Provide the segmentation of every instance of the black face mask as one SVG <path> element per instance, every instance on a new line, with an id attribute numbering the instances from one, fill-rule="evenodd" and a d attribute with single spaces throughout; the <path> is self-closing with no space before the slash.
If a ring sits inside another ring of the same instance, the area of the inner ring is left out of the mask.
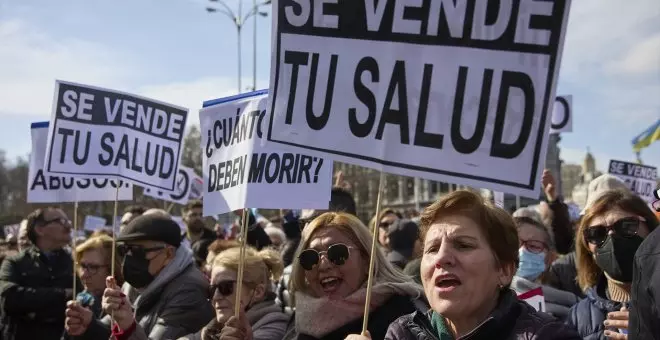
<path id="1" fill-rule="evenodd" d="M 124 278 L 132 287 L 140 289 L 146 287 L 154 280 L 154 276 L 149 273 L 148 269 L 150 261 L 143 256 L 135 256 L 128 253 L 124 258 L 122 265 L 122 273 Z"/>
<path id="2" fill-rule="evenodd" d="M 595 261 L 597 265 L 613 279 L 622 282 L 627 283 L 632 282 L 634 256 L 637 250 L 643 241 L 641 237 L 636 235 L 631 237 L 624 237 L 614 234 L 608 236 L 604 243 L 596 249 L 595 256 Z"/>

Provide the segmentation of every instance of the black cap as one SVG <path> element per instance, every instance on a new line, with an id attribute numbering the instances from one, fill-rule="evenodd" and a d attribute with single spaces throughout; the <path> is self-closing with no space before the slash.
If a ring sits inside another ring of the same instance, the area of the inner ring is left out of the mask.
<path id="1" fill-rule="evenodd" d="M 117 242 L 138 241 L 148 240 L 149 241 L 160 241 L 178 248 L 181 242 L 180 226 L 170 218 L 155 215 L 141 215 L 134 219 L 121 231 L 116 240 Z"/>
<path id="2" fill-rule="evenodd" d="M 419 228 L 415 222 L 405 219 L 400 219 L 390 225 L 388 229 L 389 245 L 392 250 L 405 251 L 413 250 L 415 242 L 418 238 Z"/>

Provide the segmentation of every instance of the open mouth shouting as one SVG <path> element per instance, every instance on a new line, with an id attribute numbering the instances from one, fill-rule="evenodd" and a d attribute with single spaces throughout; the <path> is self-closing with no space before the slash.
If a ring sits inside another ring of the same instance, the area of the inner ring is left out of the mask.
<path id="1" fill-rule="evenodd" d="M 453 291 L 462 284 L 461 280 L 456 275 L 447 273 L 448 274 L 442 274 L 437 276 L 435 280 L 435 288 L 437 292 L 444 293 L 449 293 Z"/>
<path id="2" fill-rule="evenodd" d="M 334 276 L 327 276 L 329 277 L 324 277 L 320 278 L 320 284 L 324 293 L 329 295 L 337 291 L 340 285 L 343 280 L 341 278 Z"/>

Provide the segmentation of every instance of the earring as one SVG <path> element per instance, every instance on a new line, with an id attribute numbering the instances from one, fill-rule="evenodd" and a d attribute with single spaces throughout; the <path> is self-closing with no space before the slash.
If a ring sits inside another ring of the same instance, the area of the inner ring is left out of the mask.
<path id="1" fill-rule="evenodd" d="M 498 288 L 500 291 L 504 290 L 504 284 L 503 286 L 500 282 L 500 284 L 498 284 Z"/>

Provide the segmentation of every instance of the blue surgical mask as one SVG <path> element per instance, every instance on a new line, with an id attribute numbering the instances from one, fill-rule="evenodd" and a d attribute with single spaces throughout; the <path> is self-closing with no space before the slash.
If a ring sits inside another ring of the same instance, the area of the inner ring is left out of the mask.
<path id="1" fill-rule="evenodd" d="M 515 275 L 524 278 L 531 281 L 535 281 L 545 270 L 545 257 L 546 253 L 542 252 L 538 254 L 531 252 L 524 247 L 519 247 L 519 267 Z"/>

